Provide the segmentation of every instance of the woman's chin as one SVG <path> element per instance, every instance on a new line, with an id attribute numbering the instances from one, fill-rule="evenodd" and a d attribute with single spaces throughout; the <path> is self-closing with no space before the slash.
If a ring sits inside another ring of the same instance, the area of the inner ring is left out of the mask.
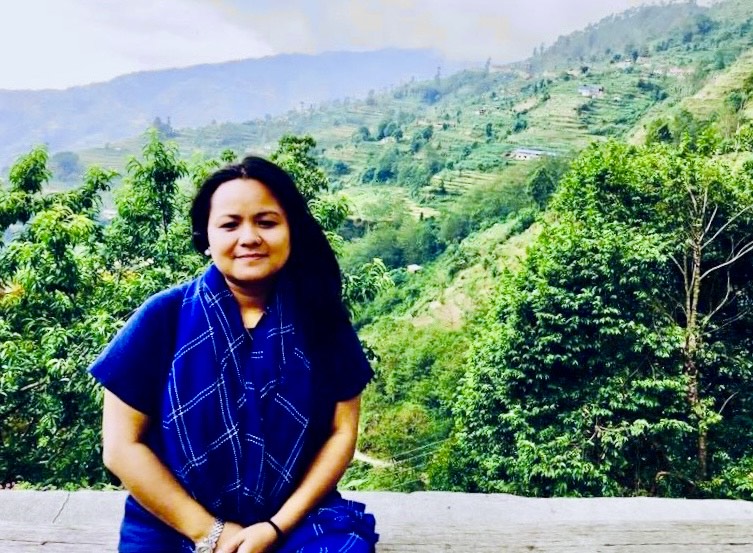
<path id="1" fill-rule="evenodd" d="M 228 280 L 233 282 L 239 286 L 246 286 L 253 287 L 265 284 L 266 283 L 271 282 L 276 273 L 275 272 L 255 270 L 248 270 L 244 271 L 238 271 L 228 276 Z"/>

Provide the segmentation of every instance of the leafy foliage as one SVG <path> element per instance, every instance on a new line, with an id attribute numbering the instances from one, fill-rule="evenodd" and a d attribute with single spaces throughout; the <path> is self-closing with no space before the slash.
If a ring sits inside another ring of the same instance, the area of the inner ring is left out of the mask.
<path id="1" fill-rule="evenodd" d="M 41 197 L 41 181 L 48 176 L 45 151 L 37 149 L 14 166 L 11 192 L 3 191 L 6 221 L 14 218 L 8 215 L 15 212 L 20 221 L 29 221 L 0 255 L 0 364 L 3 368 L 0 383 L 0 481 L 7 482 L 22 479 L 44 484 L 88 485 L 106 478 L 96 453 L 99 449 L 98 423 L 99 401 L 92 384 L 83 373 L 86 364 L 104 343 L 103 338 L 117 328 L 117 322 L 106 308 L 95 306 L 101 290 L 99 279 L 100 264 L 90 253 L 95 248 L 100 234 L 96 218 L 98 204 L 93 197 L 108 186 L 114 174 L 99 170 L 89 171 L 82 187 L 74 192 Z M 12 205 L 14 199 L 27 208 L 19 210 Z"/>
<path id="2" fill-rule="evenodd" d="M 635 148 L 609 142 L 591 148 L 575 162 L 554 202 L 551 219 L 518 273 L 504 277 L 480 338 L 474 345 L 456 414 L 458 450 L 472 471 L 468 484 L 477 489 L 543 495 L 617 495 L 632 494 L 749 496 L 746 478 L 731 487 L 729 477 L 751 458 L 750 441 L 729 442 L 731 437 L 742 435 L 752 414 L 750 401 L 753 383 L 750 323 L 750 246 L 753 236 L 749 174 L 734 173 L 720 161 L 686 148 Z M 697 229 L 705 230 L 698 272 L 692 273 Z"/>

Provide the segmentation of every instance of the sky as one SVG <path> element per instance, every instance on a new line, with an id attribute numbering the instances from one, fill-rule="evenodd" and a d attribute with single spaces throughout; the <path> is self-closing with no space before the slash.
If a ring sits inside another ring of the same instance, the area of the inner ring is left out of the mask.
<path id="1" fill-rule="evenodd" d="M 644 3 L 640 0 L 137 0 L 0 0 L 0 89 L 26 89 L 61 88 L 104 81 L 126 73 L 291 53 L 315 53 L 340 50 L 370 50 L 388 47 L 435 48 L 452 59 L 499 63 L 525 59 L 537 45 L 553 43 L 558 36 L 577 30 L 608 15 Z"/>

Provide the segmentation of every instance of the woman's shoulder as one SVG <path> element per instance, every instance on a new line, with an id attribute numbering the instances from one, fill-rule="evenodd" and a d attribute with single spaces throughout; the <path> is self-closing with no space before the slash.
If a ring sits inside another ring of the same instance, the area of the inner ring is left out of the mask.
<path id="1" fill-rule="evenodd" d="M 155 332 L 163 333 L 173 328 L 177 323 L 177 319 L 186 290 L 191 283 L 187 282 L 172 286 L 151 295 L 133 312 L 119 333 L 125 338 L 130 340 L 141 334 L 151 335 Z"/>
<path id="2" fill-rule="evenodd" d="M 132 407 L 151 416 L 157 412 L 159 394 L 171 360 L 177 318 L 187 284 L 181 284 L 156 293 L 149 297 L 129 319 L 89 368 L 90 374 L 106 388 Z"/>
<path id="3" fill-rule="evenodd" d="M 179 310 L 191 282 L 184 282 L 170 287 L 151 295 L 141 305 L 136 313 L 136 317 L 141 318 L 157 318 L 177 316 Z"/>
<path id="4" fill-rule="evenodd" d="M 175 285 L 151 295 L 142 305 L 142 309 L 161 311 L 164 309 L 178 308 L 183 300 L 187 289 L 193 283 L 190 281 Z"/>

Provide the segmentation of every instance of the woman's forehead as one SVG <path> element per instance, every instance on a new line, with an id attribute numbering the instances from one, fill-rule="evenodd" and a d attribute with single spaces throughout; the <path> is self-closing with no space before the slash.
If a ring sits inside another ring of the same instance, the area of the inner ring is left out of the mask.
<path id="1" fill-rule="evenodd" d="M 210 211 L 214 213 L 245 213 L 252 212 L 256 214 L 261 212 L 278 213 L 284 213 L 283 208 L 267 186 L 255 179 L 235 179 L 221 184 L 211 197 Z"/>

